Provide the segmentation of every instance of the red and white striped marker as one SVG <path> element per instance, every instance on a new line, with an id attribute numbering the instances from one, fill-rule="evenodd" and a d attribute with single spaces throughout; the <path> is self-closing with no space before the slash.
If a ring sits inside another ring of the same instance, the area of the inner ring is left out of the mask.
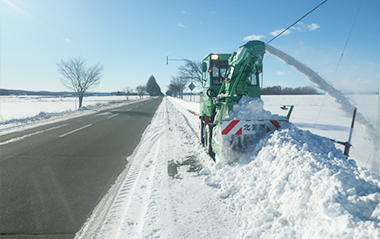
<path id="1" fill-rule="evenodd" d="M 282 122 L 289 122 L 286 120 L 251 120 L 253 121 L 247 120 L 225 120 L 221 122 L 221 129 L 222 135 L 235 135 L 256 134 L 259 132 L 267 132 L 280 128 Z"/>

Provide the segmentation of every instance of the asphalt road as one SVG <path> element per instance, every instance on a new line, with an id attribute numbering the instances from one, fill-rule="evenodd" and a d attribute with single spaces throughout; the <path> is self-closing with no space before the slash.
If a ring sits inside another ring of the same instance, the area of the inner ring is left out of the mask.
<path id="1" fill-rule="evenodd" d="M 130 155 L 141 139 L 142 133 L 150 122 L 162 99 L 154 99 L 125 105 L 108 111 L 100 111 L 96 113 L 30 129 L 25 131 L 0 136 L 0 238 L 28 238 L 32 237 L 45 238 L 73 238 L 75 234 L 82 226 L 95 207 L 127 164 L 126 157 Z"/>

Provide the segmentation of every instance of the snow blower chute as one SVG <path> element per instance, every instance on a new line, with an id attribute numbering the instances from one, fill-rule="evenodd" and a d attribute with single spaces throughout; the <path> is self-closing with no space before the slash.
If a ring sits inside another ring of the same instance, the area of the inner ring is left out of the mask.
<path id="1" fill-rule="evenodd" d="M 262 74 L 263 58 L 265 51 L 265 43 L 261 41 L 249 41 L 241 46 L 238 51 L 231 54 L 210 54 L 205 57 L 202 63 L 202 82 L 203 90 L 200 96 L 200 118 L 201 122 L 200 133 L 201 142 L 207 149 L 211 157 L 215 160 L 215 154 L 221 154 L 226 141 L 229 148 L 236 150 L 243 150 L 256 142 L 270 131 L 280 128 L 283 123 L 288 121 L 290 114 L 286 117 L 267 118 L 262 112 L 262 102 L 260 98 L 260 75 Z"/>

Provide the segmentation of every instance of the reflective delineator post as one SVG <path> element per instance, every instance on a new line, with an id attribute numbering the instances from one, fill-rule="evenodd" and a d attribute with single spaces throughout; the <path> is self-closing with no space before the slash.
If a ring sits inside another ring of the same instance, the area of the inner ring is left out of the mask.
<path id="1" fill-rule="evenodd" d="M 345 144 L 344 155 L 348 157 L 349 155 L 349 150 L 351 146 L 351 141 L 354 125 L 355 120 L 356 116 L 357 108 L 354 109 L 353 117 L 350 130 L 349 137 L 347 143 Z"/>

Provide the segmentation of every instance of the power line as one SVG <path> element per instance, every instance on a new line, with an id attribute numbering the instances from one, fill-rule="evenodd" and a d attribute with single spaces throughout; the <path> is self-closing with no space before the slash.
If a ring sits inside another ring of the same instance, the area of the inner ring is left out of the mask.
<path id="1" fill-rule="evenodd" d="M 315 10 L 322 5 L 328 1 L 329 0 L 325 0 L 313 9 L 300 18 L 295 22 L 287 28 L 285 29 L 281 32 L 266 43 L 267 44 L 271 42 L 275 39 L 281 35 L 289 29 L 300 21 Z"/>
<path id="2" fill-rule="evenodd" d="M 341 62 L 343 56 L 346 48 L 348 44 L 350 38 L 354 27 L 356 23 L 357 19 L 358 16 L 362 5 L 363 0 L 360 3 L 360 5 L 357 11 L 354 21 L 352 25 L 348 36 L 343 49 L 341 54 L 336 68 L 332 79 L 335 79 L 335 76 L 337 72 Z"/>

